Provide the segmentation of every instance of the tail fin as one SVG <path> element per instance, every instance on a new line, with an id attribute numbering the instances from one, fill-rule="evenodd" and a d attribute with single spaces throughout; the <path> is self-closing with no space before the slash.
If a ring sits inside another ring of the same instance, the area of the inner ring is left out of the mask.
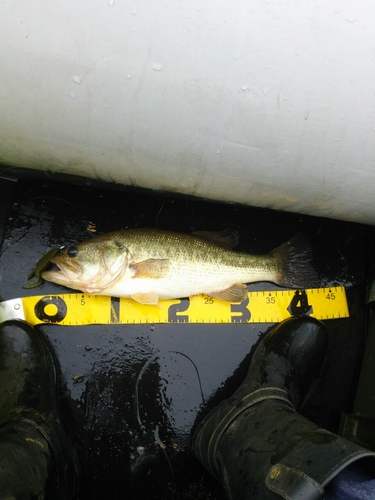
<path id="1" fill-rule="evenodd" d="M 271 254 L 278 259 L 280 266 L 280 275 L 277 284 L 283 287 L 290 288 L 310 288 L 318 286 L 318 276 L 312 265 L 312 251 L 309 239 L 305 234 L 299 233 L 291 239 L 273 250 Z"/>

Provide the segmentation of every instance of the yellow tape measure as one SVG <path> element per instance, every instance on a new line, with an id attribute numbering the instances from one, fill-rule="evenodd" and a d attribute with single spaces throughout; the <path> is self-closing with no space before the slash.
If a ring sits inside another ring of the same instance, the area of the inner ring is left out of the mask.
<path id="1" fill-rule="evenodd" d="M 308 315 L 323 320 L 349 317 L 345 287 L 333 287 L 302 290 L 250 291 L 243 303 L 237 304 L 224 302 L 205 295 L 200 295 L 178 300 L 163 300 L 157 305 L 143 305 L 131 299 L 115 298 L 82 294 L 82 293 L 25 297 L 0 303 L 0 321 L 14 318 L 23 319 L 34 325 L 44 323 L 50 323 L 70 326 L 96 324 L 138 324 L 173 323 L 277 323 L 292 315 Z"/>

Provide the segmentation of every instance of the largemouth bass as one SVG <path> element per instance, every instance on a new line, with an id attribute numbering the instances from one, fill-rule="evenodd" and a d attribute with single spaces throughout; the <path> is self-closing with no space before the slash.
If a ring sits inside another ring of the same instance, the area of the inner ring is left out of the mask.
<path id="1" fill-rule="evenodd" d="M 311 251 L 307 242 L 299 235 L 265 255 L 253 255 L 236 251 L 204 235 L 178 233 L 154 229 L 129 229 L 114 231 L 76 244 L 63 249 L 49 260 L 59 269 L 45 271 L 41 274 L 43 279 L 91 294 L 131 298 L 143 304 L 157 304 L 160 299 L 175 299 L 200 294 L 205 294 L 228 302 L 240 302 L 246 298 L 246 283 L 261 281 L 270 281 L 287 288 L 302 288 L 314 286 L 315 274 L 311 265 Z"/>

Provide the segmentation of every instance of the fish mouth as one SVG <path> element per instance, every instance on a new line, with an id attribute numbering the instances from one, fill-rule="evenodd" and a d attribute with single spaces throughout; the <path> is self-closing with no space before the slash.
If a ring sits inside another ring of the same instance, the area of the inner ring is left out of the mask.
<path id="1" fill-rule="evenodd" d="M 60 284 L 64 284 L 74 282 L 78 280 L 82 274 L 82 268 L 77 263 L 65 262 L 60 262 L 58 258 L 52 258 L 50 261 L 53 265 L 52 269 L 43 272 L 41 276 L 45 280 L 54 282 Z"/>

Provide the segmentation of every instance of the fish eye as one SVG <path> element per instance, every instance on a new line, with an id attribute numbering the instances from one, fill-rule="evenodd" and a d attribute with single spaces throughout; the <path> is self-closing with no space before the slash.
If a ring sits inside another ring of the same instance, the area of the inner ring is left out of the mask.
<path id="1" fill-rule="evenodd" d="M 69 257 L 75 257 L 77 256 L 79 252 L 77 248 L 73 246 L 71 247 L 69 247 L 66 252 Z"/>

